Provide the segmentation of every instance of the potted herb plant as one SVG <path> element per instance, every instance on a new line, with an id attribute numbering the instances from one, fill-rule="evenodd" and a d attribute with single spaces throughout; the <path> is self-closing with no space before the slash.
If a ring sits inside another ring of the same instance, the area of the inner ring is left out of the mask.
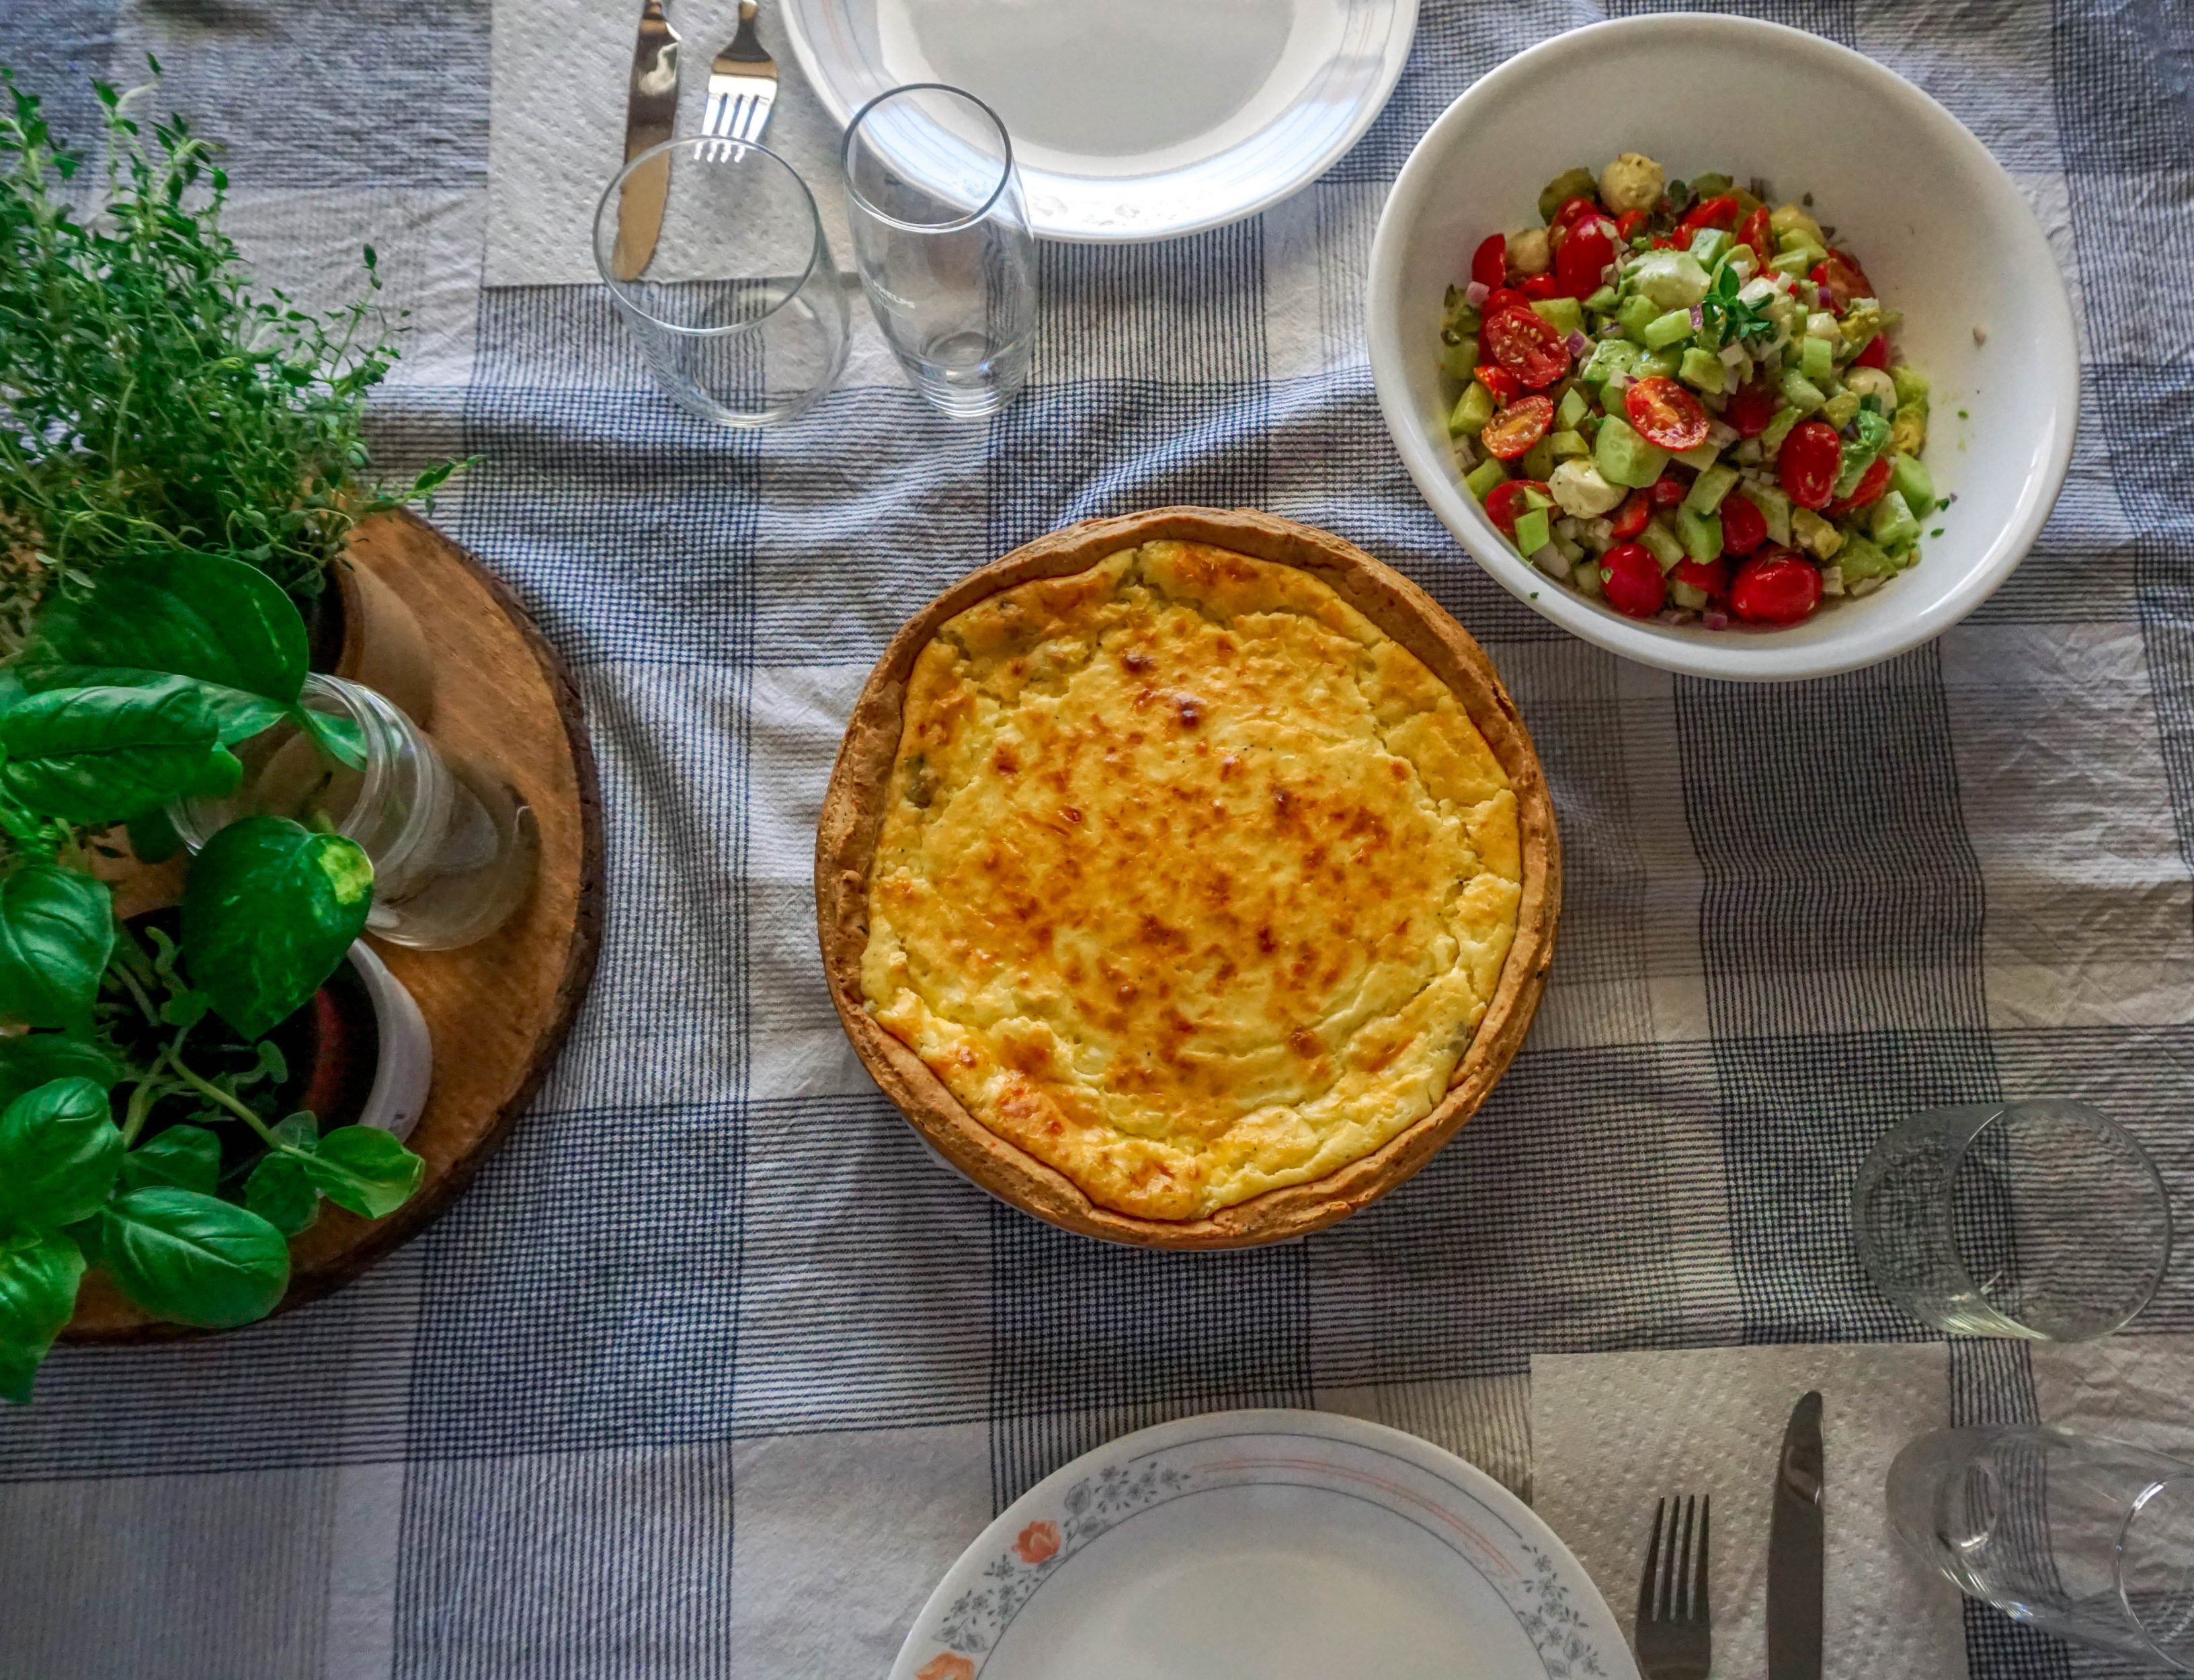
<path id="1" fill-rule="evenodd" d="M 95 863 L 124 824 L 141 852 L 159 850 L 171 801 L 233 786 L 242 768 L 230 746 L 284 719 L 295 720 L 331 759 L 355 763 L 359 748 L 336 722 L 300 705 L 307 670 L 307 627 L 291 600 L 267 572 L 231 556 L 178 550 L 110 558 L 93 579 L 55 590 L 26 629 L 24 649 L 0 670 L 0 1397 L 27 1401 L 36 1369 L 70 1315 L 86 1269 L 101 1267 L 124 1297 L 157 1318 L 213 1329 L 243 1324 L 271 1313 L 289 1284 L 288 1237 L 313 1222 L 323 1198 L 370 1219 L 393 1212 L 418 1188 L 424 1164 L 387 1130 L 353 1123 L 327 1129 L 308 1108 L 282 1113 L 279 1096 L 291 1082 L 281 1036 L 344 958 L 371 905 L 372 865 L 353 841 L 271 814 L 245 816 L 214 833 L 191 860 L 173 922 L 121 922 Z"/>

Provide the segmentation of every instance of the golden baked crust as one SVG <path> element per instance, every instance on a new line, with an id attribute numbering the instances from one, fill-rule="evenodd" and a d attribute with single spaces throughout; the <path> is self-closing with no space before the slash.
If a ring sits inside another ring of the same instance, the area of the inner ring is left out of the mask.
<path id="1" fill-rule="evenodd" d="M 988 595 L 945 623 L 914 657 L 869 878 L 861 988 L 872 1018 L 909 1046 L 985 1128 L 1063 1174 L 1099 1206 L 1152 1220 L 1192 1220 L 1285 1186 L 1322 1178 L 1376 1150 L 1440 1105 L 1496 986 L 1518 923 L 1523 874 L 1516 795 L 1506 770 L 1455 693 L 1414 654 L 1309 572 L 1199 543 L 1162 540 L 1122 550 L 1069 576 L 1037 578 Z"/>

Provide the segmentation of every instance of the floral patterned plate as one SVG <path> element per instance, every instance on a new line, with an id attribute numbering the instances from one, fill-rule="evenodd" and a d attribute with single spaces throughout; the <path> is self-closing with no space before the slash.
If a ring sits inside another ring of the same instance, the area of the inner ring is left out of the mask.
<path id="1" fill-rule="evenodd" d="M 1356 1674 L 1386 1680 L 1634 1680 L 1636 1671 L 1614 1616 L 1568 1550 L 1522 1502 L 1466 1462 L 1403 1432 L 1337 1414 L 1263 1409 L 1194 1417 L 1132 1434 L 1087 1455 L 1042 1482 L 996 1520 L 951 1570 L 922 1612 L 892 1673 L 899 1680 L 1315 1680 Z"/>

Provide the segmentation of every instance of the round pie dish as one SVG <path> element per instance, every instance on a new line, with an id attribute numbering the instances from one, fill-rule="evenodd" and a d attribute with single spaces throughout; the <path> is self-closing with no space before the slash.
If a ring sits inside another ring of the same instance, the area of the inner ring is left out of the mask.
<path id="1" fill-rule="evenodd" d="M 1178 1250 L 1243 1246 L 1299 1237 L 1367 1205 L 1419 1169 L 1486 1099 L 1527 1033 L 1551 959 L 1559 900 L 1559 848 L 1546 781 L 1527 733 L 1481 648 L 1422 590 L 1331 534 L 1253 511 L 1175 508 L 1069 527 L 967 576 L 905 624 L 877 664 L 853 709 L 818 821 L 816 882 L 820 947 L 836 1008 L 862 1062 L 930 1148 L 982 1188 L 1054 1224 L 1106 1240 Z"/>

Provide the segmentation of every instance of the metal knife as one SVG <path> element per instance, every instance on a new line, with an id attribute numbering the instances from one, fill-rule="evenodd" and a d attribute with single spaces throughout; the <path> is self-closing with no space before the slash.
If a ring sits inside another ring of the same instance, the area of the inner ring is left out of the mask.
<path id="1" fill-rule="evenodd" d="M 1821 1501 L 1824 1476 L 1821 1395 L 1816 1390 L 1803 1396 L 1793 1410 L 1784 1436 L 1774 1486 L 1767 1565 L 1766 1629 L 1767 1680 L 1821 1680 L 1823 1660 L 1824 1524 Z"/>
<path id="2" fill-rule="evenodd" d="M 681 38 L 668 23 L 662 0 L 646 0 L 635 47 L 629 94 L 625 157 L 628 163 L 643 152 L 673 137 L 677 113 Z M 669 179 L 669 161 L 667 156 L 642 167 L 627 179 L 619 199 L 617 239 L 612 255 L 612 269 L 617 279 L 636 279 L 652 257 L 660 231 Z"/>

